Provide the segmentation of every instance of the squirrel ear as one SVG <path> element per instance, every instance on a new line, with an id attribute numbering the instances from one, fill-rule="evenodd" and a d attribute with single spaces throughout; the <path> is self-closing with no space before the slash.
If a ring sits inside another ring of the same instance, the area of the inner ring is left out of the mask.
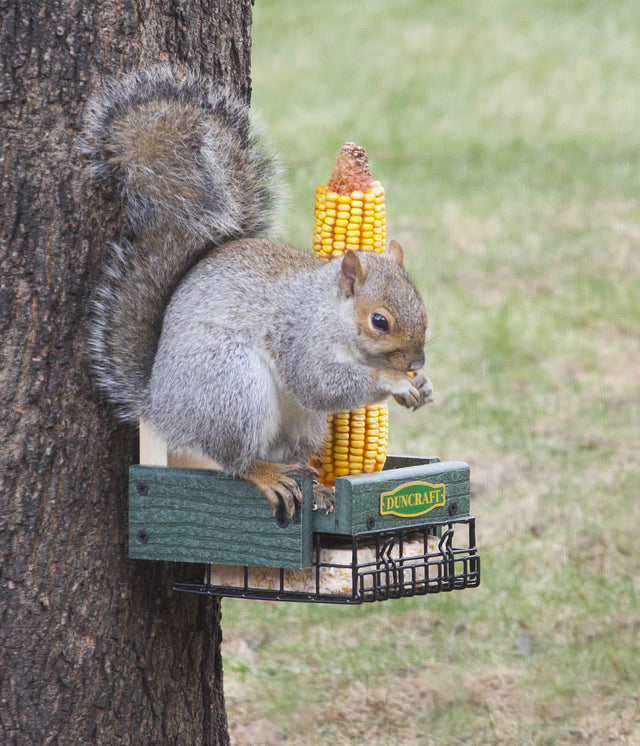
<path id="1" fill-rule="evenodd" d="M 393 239 L 390 242 L 387 253 L 394 259 L 399 266 L 403 266 L 403 251 L 401 246 L 397 240 Z"/>
<path id="2" fill-rule="evenodd" d="M 364 280 L 365 276 L 359 257 L 352 249 L 347 250 L 342 259 L 341 269 L 342 271 L 340 284 L 346 298 L 352 297 L 356 291 L 356 286 Z"/>

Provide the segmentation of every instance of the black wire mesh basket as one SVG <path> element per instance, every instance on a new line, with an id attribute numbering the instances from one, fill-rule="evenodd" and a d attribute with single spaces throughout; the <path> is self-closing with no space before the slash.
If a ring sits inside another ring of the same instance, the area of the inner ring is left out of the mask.
<path id="1" fill-rule="evenodd" d="M 212 565 L 206 566 L 203 579 L 173 584 L 175 590 L 235 598 L 344 604 L 355 604 L 431 594 L 477 587 L 480 581 L 480 559 L 475 542 L 475 518 L 468 517 L 458 520 L 441 521 L 418 527 L 412 526 L 360 533 L 350 537 L 338 537 L 326 534 L 315 533 L 312 567 L 299 569 Z"/>

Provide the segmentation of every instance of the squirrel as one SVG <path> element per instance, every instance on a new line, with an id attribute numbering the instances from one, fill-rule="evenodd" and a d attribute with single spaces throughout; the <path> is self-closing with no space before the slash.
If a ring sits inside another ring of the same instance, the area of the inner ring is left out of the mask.
<path id="1" fill-rule="evenodd" d="M 96 180 L 119 193 L 125 209 L 122 237 L 111 245 L 91 310 L 89 346 L 97 382 L 121 419 L 136 423 L 144 417 L 172 450 L 206 456 L 230 474 L 250 481 L 264 493 L 274 513 L 283 508 L 292 516 L 303 495 L 292 474 L 312 471 L 308 460 L 321 449 L 326 433 L 328 413 L 356 408 L 391 397 L 412 410 L 431 400 L 432 385 L 423 371 L 427 318 L 423 301 L 404 269 L 402 247 L 394 240 L 383 254 L 347 251 L 342 258 L 326 261 L 269 238 L 279 201 L 277 159 L 258 134 L 247 105 L 225 87 L 199 74 L 163 66 L 134 72 L 106 84 L 102 93 L 89 103 L 83 146 Z M 333 508 L 333 492 L 314 481 L 314 504 L 323 510 Z"/>

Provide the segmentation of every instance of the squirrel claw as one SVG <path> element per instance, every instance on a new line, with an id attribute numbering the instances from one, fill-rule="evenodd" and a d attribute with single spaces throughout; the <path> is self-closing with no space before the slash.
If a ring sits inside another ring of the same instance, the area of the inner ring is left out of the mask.
<path id="1" fill-rule="evenodd" d="M 422 371 L 418 371 L 410 380 L 409 386 L 404 390 L 393 395 L 396 401 L 403 406 L 415 411 L 427 403 L 433 401 L 433 387 L 430 380 Z"/>
<path id="2" fill-rule="evenodd" d="M 302 493 L 297 483 L 292 479 L 283 476 L 276 484 L 265 487 L 263 491 L 267 498 L 274 514 L 277 515 L 282 506 L 289 516 L 293 516 L 296 508 L 296 503 L 302 504 L 303 500 Z"/>
<path id="3" fill-rule="evenodd" d="M 265 494 L 273 512 L 277 516 L 282 506 L 289 516 L 293 516 L 296 508 L 296 503 L 303 504 L 303 497 L 301 489 L 297 482 L 287 474 L 290 473 L 300 473 L 295 468 L 287 469 L 275 464 L 260 462 L 254 462 L 248 473 L 244 475 L 246 479 L 254 484 Z"/>
<path id="4" fill-rule="evenodd" d="M 324 485 L 322 485 L 315 477 L 313 487 L 313 498 L 314 496 L 313 507 L 314 510 L 324 510 L 327 514 L 333 512 L 335 505 L 335 489 Z"/>
<path id="5" fill-rule="evenodd" d="M 335 499 L 335 489 L 324 485 L 319 482 L 317 469 L 309 464 L 296 464 L 282 469 L 281 473 L 285 475 L 293 475 L 310 476 L 313 480 L 313 510 L 323 510 L 327 513 L 334 511 Z"/>

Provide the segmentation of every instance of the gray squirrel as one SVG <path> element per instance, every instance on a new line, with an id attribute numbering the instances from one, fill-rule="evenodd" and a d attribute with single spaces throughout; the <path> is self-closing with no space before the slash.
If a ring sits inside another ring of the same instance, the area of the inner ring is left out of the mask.
<path id="1" fill-rule="evenodd" d="M 119 192 L 126 208 L 122 238 L 113 244 L 94 300 L 89 343 L 98 384 L 123 420 L 136 423 L 144 417 L 172 450 L 207 456 L 227 472 L 252 482 L 265 494 L 275 514 L 282 506 L 291 515 L 303 495 L 292 474 L 309 470 L 309 458 L 320 451 L 326 433 L 328 412 L 352 409 L 393 396 L 402 406 L 415 409 L 431 399 L 432 385 L 423 372 L 426 313 L 422 300 L 402 266 L 402 248 L 394 241 L 384 254 L 347 251 L 343 257 L 328 262 L 266 237 L 272 228 L 279 197 L 275 181 L 278 169 L 273 155 L 256 134 L 247 107 L 227 89 L 197 74 L 160 67 L 131 73 L 105 85 L 103 93 L 89 104 L 83 147 L 96 179 Z M 332 509 L 332 493 L 314 482 L 314 502 L 321 509 Z"/>

